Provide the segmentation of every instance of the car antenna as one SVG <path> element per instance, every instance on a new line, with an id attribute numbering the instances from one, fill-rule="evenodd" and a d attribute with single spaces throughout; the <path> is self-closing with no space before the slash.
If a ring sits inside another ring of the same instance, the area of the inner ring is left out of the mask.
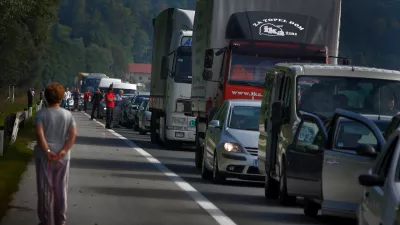
<path id="1" fill-rule="evenodd" d="M 381 100 L 380 102 L 381 94 L 381 89 L 379 86 L 378 91 L 378 120 L 381 120 Z"/>

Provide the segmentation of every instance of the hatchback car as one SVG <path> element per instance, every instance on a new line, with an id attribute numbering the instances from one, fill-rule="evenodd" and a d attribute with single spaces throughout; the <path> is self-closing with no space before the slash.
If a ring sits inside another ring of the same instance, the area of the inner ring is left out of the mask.
<path id="1" fill-rule="evenodd" d="M 216 183 L 222 182 L 227 178 L 235 178 L 249 180 L 262 180 L 265 178 L 258 172 L 257 158 L 259 130 L 259 121 L 261 105 L 261 101 L 251 100 L 226 100 L 214 116 L 212 121 L 209 122 L 204 145 L 204 153 L 202 167 L 202 178 L 207 179 L 211 178 Z"/>
<path id="2" fill-rule="evenodd" d="M 149 99 L 145 99 L 141 104 L 139 107 L 138 114 L 137 112 L 138 122 L 138 130 L 140 134 L 145 134 L 150 131 L 151 117 L 151 113 L 149 110 Z"/>

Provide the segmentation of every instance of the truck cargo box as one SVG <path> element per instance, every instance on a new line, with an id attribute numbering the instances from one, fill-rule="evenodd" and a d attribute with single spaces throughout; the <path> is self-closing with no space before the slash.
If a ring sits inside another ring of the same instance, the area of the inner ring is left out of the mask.
<path id="1" fill-rule="evenodd" d="M 340 0 L 223 0 L 197 0 L 196 10 L 192 48 L 193 48 L 192 69 L 193 78 L 192 83 L 192 111 L 204 111 L 205 107 L 205 100 L 215 97 L 218 87 L 218 82 L 206 82 L 203 78 L 204 60 L 206 49 L 220 49 L 228 46 L 231 40 L 260 41 L 294 43 L 310 44 L 327 46 L 329 55 L 338 55 L 341 4 Z M 212 69 L 214 81 L 220 80 L 222 57 L 214 57 L 214 61 Z"/>

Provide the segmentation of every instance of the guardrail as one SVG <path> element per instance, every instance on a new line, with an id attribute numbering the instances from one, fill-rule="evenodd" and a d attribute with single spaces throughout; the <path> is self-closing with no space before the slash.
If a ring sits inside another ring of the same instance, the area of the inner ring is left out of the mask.
<path id="1" fill-rule="evenodd" d="M 22 128 L 25 124 L 28 119 L 32 117 L 32 107 L 29 107 L 28 109 L 7 115 L 4 121 L 4 126 L 0 126 L 0 156 L 3 156 L 4 147 L 4 143 L 5 137 L 9 137 L 10 139 L 10 144 L 16 143 L 15 142 L 17 138 L 19 128 Z M 39 101 L 36 105 L 36 112 L 43 108 L 43 101 Z"/>

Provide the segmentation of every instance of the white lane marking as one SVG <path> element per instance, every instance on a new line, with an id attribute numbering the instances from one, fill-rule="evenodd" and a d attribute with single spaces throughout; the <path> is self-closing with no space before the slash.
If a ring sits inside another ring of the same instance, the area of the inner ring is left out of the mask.
<path id="1" fill-rule="evenodd" d="M 183 180 L 180 176 L 173 172 L 164 165 L 150 154 L 141 148 L 133 142 L 124 137 L 113 130 L 108 129 L 108 131 L 122 140 L 123 140 L 132 148 L 143 156 L 158 169 L 168 177 L 179 187 L 184 191 L 188 193 L 195 202 L 212 216 L 216 220 L 218 224 L 223 225 L 235 225 L 237 224 L 226 215 L 216 206 L 211 202 L 192 186 L 187 182 Z M 94 119 L 95 122 L 105 128 L 104 124 Z M 82 113 L 90 118 L 91 116 L 84 112 Z"/>

